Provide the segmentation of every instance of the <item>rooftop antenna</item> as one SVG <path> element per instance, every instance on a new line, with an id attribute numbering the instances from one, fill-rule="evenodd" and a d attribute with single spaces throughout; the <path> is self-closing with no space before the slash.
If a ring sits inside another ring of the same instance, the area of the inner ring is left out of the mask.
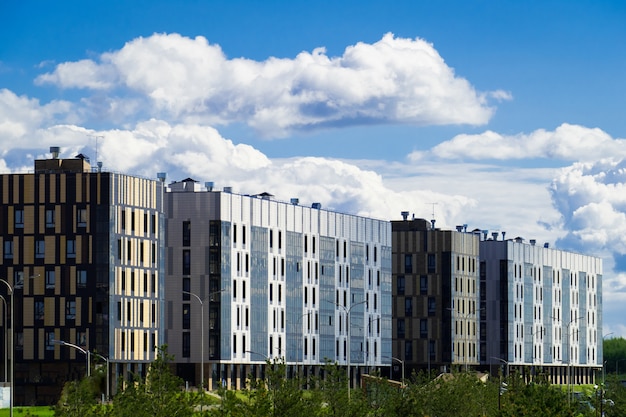
<path id="1" fill-rule="evenodd" d="M 432 214 L 431 221 L 432 227 L 434 230 L 435 226 L 435 205 L 438 205 L 438 203 L 434 202 L 436 203 L 427 203 L 431 205 L 432 205 Z"/>
<path id="2" fill-rule="evenodd" d="M 98 140 L 100 139 L 104 139 L 104 136 L 100 135 L 91 135 L 90 137 L 95 139 L 95 160 L 97 164 L 98 162 Z"/>

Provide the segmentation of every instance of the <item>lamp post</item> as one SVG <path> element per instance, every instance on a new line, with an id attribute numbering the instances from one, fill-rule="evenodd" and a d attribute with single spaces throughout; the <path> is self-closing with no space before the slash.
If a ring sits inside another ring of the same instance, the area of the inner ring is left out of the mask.
<path id="1" fill-rule="evenodd" d="M 347 322 L 347 363 L 348 385 L 348 401 L 350 401 L 351 377 L 351 334 L 350 327 L 351 329 L 350 315 L 353 308 L 359 305 L 363 304 L 367 302 L 367 300 L 359 301 L 361 302 L 351 304 L 350 308 L 334 302 L 327 300 L 326 301 L 336 305 L 338 307 L 342 308 L 346 312 Z"/>
<path id="2" fill-rule="evenodd" d="M 14 381 L 14 334 L 14 290 L 12 286 L 4 279 L 0 279 L 0 283 L 1 282 L 8 287 L 9 293 L 11 297 L 10 304 L 10 319 L 11 333 L 10 352 L 11 357 L 10 366 L 11 381 L 10 379 L 10 417 L 13 417 L 14 399 L 14 390 L 15 386 Z"/>
<path id="3" fill-rule="evenodd" d="M 475 309 L 471 312 L 463 314 L 452 308 L 448 308 L 448 310 L 456 314 L 456 316 L 464 319 L 468 319 L 472 317 L 477 318 Z M 469 371 L 468 370 L 469 345 L 464 344 L 464 358 L 465 372 Z M 466 332 L 469 337 L 469 326 L 466 327 Z M 484 308 L 479 308 L 478 312 L 486 309 Z M 466 342 L 468 339 L 466 337 Z"/>
<path id="4" fill-rule="evenodd" d="M 501 380 L 499 389 L 498 402 L 498 409 L 501 409 L 501 398 L 503 394 L 506 390 L 506 382 L 502 381 L 502 374 L 500 377 Z M 495 359 L 505 364 L 506 366 L 506 376 L 508 379 L 509 375 L 509 362 L 501 358 L 497 357 L 492 357 L 490 358 Z"/>
<path id="5" fill-rule="evenodd" d="M 73 348 L 85 354 L 86 358 L 86 373 L 87 377 L 91 377 L 90 364 L 90 351 L 81 347 L 77 345 L 60 340 L 53 340 L 52 343 L 57 344 Z"/>
<path id="6" fill-rule="evenodd" d="M 296 367 L 296 375 L 299 375 L 299 363 L 302 362 L 303 364 L 303 372 L 304 370 L 304 359 L 299 360 L 302 358 L 302 337 L 299 337 L 298 340 L 297 344 Z M 302 314 L 298 319 L 297 325 L 302 331 L 302 321 L 303 317 L 312 315 L 310 310 L 309 312 Z M 311 331 L 307 322 L 307 332 Z M 309 318 L 308 320 L 310 320 L 310 316 Z M 285 360 L 286 362 L 286 357 Z"/>
<path id="7" fill-rule="evenodd" d="M 104 356 L 94 352 L 90 353 L 93 354 L 102 359 L 106 362 L 106 397 L 107 401 L 109 400 L 110 396 L 110 381 L 109 366 L 109 362 L 108 358 L 104 357 Z"/>
<path id="8" fill-rule="evenodd" d="M 402 372 L 401 379 L 402 377 L 401 386 L 403 389 L 405 386 L 405 365 L 404 361 L 398 358 L 394 357 L 389 357 L 385 356 L 385 358 L 388 358 L 401 364 L 402 368 Z"/>
<path id="9" fill-rule="evenodd" d="M 615 374 L 617 378 L 619 376 L 618 367 L 619 362 L 626 360 L 626 358 L 622 358 L 624 359 L 619 359 L 615 361 L 616 363 L 616 369 Z"/>
<path id="10" fill-rule="evenodd" d="M 606 374 L 606 360 L 604 360 L 602 366 L 602 380 L 604 386 Z M 604 344 L 604 340 L 606 337 L 611 335 L 615 333 L 613 332 L 611 332 L 604 335 L 603 334 L 602 341 L 602 351 L 603 353 Z"/>
<path id="11" fill-rule="evenodd" d="M 4 349 L 5 353 L 4 358 L 4 381 L 7 382 L 8 380 L 8 348 L 7 325 L 6 327 L 7 321 L 7 302 L 5 298 L 0 294 L 0 299 L 2 299 L 3 305 L 3 326 L 5 331 L 5 335 L 4 339 L 5 345 Z"/>
<path id="12" fill-rule="evenodd" d="M 200 304 L 201 308 L 201 368 L 201 381 L 200 386 L 203 391 L 204 389 L 204 305 L 203 300 L 197 294 L 187 291 L 182 290 L 182 293 L 190 295 L 196 298 Z M 208 294 L 207 297 L 210 297 L 224 291 L 223 289 Z"/>
<path id="13" fill-rule="evenodd" d="M 569 330 L 571 324 L 586 317 L 583 315 L 569 321 L 566 326 L 566 331 L 568 343 L 568 355 L 567 382 L 568 402 L 571 402 L 571 398 L 573 389 L 573 385 L 571 383 L 571 361 L 572 363 L 571 356 L 571 335 Z"/>

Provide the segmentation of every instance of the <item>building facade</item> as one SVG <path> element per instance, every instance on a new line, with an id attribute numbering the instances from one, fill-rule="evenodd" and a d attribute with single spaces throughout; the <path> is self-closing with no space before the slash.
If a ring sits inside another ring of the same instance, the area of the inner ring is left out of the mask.
<path id="1" fill-rule="evenodd" d="M 600 258 L 550 248 L 548 244 L 538 246 L 533 239 L 527 243 L 521 238 L 510 239 L 498 238 L 499 233 L 494 233 L 488 239 L 486 231 L 480 244 L 481 262 L 480 275 L 481 301 L 490 313 L 483 327 L 484 331 L 481 335 L 481 362 L 491 367 L 505 365 L 509 372 L 518 372 L 530 378 L 540 372 L 549 377 L 553 383 L 564 384 L 592 383 L 596 374 L 602 367 L 602 262 Z"/>
<path id="2" fill-rule="evenodd" d="M 121 376 L 144 371 L 144 365 L 154 360 L 156 348 L 163 343 L 161 308 L 163 297 L 163 248 L 162 182 L 93 169 L 82 154 L 73 159 L 58 159 L 58 148 L 51 148 L 52 159 L 35 160 L 34 173 L 0 175 L 0 234 L 4 253 L 0 261 L 0 276 L 6 285 L 0 286 L 0 292 L 14 310 L 14 329 L 4 328 L 2 339 L 8 347 L 14 333 L 14 349 L 8 348 L 8 361 L 14 361 L 15 404 L 48 404 L 57 402 L 64 381 L 85 375 L 88 362 L 93 366 L 109 363 L 111 386 Z"/>
<path id="3" fill-rule="evenodd" d="M 453 368 L 472 369 L 479 364 L 479 348 L 478 339 L 481 311 L 479 304 L 479 237 L 461 227 L 454 231 L 435 228 L 433 223 L 423 219 L 408 219 L 408 212 L 403 212 L 403 221 L 392 221 L 393 331 L 393 353 L 395 358 L 404 363 L 406 373 L 423 370 L 445 372 Z"/>
<path id="4" fill-rule="evenodd" d="M 169 352 L 173 354 L 179 375 L 197 387 L 201 381 L 212 390 L 219 384 L 240 389 L 249 375 L 262 375 L 266 361 L 286 361 L 288 374 L 317 372 L 327 360 L 348 367 L 353 381 L 357 381 L 360 374 L 373 367 L 389 366 L 391 359 L 391 226 L 389 222 L 324 210 L 315 202 L 312 207 L 301 206 L 295 198 L 290 203 L 276 201 L 267 193 L 252 196 L 235 194 L 228 187 L 216 192 L 208 182 L 204 188 L 191 178 L 170 184 L 165 195 L 165 210 L 167 214 L 166 336 Z"/>

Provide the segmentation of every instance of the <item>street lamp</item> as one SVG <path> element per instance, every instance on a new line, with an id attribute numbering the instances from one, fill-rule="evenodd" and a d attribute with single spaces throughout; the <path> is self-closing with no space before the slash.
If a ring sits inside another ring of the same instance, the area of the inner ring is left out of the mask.
<path id="1" fill-rule="evenodd" d="M 77 345 L 60 340 L 53 340 L 52 343 L 61 345 L 76 349 L 86 355 L 86 371 L 87 377 L 91 377 L 90 364 L 90 351 L 81 347 Z"/>
<path id="2" fill-rule="evenodd" d="M 11 306 L 10 312 L 11 330 L 11 340 L 10 355 L 11 353 L 10 370 L 11 377 L 10 384 L 10 417 L 13 417 L 14 399 L 14 364 L 15 360 L 14 355 L 15 350 L 14 349 L 14 290 L 12 286 L 4 279 L 0 279 L 0 282 L 7 286 L 11 298 L 10 302 Z"/>
<path id="3" fill-rule="evenodd" d="M 90 352 L 100 358 L 106 362 L 106 397 L 107 401 L 109 400 L 110 396 L 110 381 L 109 366 L 109 362 L 108 358 L 104 357 L 104 356 L 94 352 Z"/>
<path id="4" fill-rule="evenodd" d="M 621 358 L 623 359 L 619 359 L 615 361 L 616 363 L 616 368 L 615 375 L 618 377 L 619 376 L 618 367 L 619 362 L 624 361 L 626 360 L 626 358 Z"/>
<path id="5" fill-rule="evenodd" d="M 7 382 L 8 380 L 7 374 L 8 372 L 8 348 L 7 325 L 6 327 L 7 321 L 7 302 L 5 298 L 0 294 L 0 299 L 2 299 L 3 305 L 3 326 L 5 331 L 5 335 L 4 339 L 5 343 L 4 351 L 5 349 L 4 362 L 4 381 Z"/>
<path id="6" fill-rule="evenodd" d="M 605 360 L 602 365 L 602 380 L 603 384 L 605 383 L 606 373 L 606 363 L 607 361 Z M 611 332 L 604 335 L 603 334 L 602 341 L 602 351 L 603 353 L 604 345 L 604 340 L 606 337 L 611 335 L 615 333 L 613 332 Z"/>
<path id="7" fill-rule="evenodd" d="M 571 336 L 569 329 L 571 324 L 586 317 L 583 315 L 569 321 L 566 326 L 566 331 L 568 343 L 568 355 L 567 382 L 568 402 L 571 402 L 571 399 L 573 388 L 571 381 Z"/>
<path id="8" fill-rule="evenodd" d="M 197 294 L 187 291 L 182 290 L 182 293 L 190 295 L 196 298 L 200 304 L 201 308 L 201 368 L 201 381 L 200 386 L 203 391 L 204 389 L 204 305 L 203 300 Z M 210 298 L 211 296 L 215 295 L 224 291 L 224 289 L 207 294 L 206 298 Z"/>
<path id="9" fill-rule="evenodd" d="M 502 381 L 502 375 L 500 375 L 500 380 L 501 380 L 499 389 L 498 404 L 498 409 L 501 409 L 501 398 L 503 394 L 506 390 L 506 382 Z M 501 358 L 497 357 L 492 357 L 490 358 L 498 360 L 506 365 L 506 373 L 507 379 L 509 376 L 509 362 Z"/>
<path id="10" fill-rule="evenodd" d="M 453 308 L 446 308 L 451 312 L 455 313 L 456 316 L 464 319 L 468 319 L 472 317 L 477 319 L 476 310 L 475 308 L 474 311 L 464 314 L 459 312 Z M 463 344 L 464 348 L 464 352 L 465 372 L 468 372 L 469 348 L 469 337 L 466 337 L 465 341 L 468 343 L 467 346 L 465 342 Z M 467 336 L 469 336 L 469 326 L 467 326 L 466 331 Z M 484 308 L 479 308 L 478 312 L 486 309 Z"/>
<path id="11" fill-rule="evenodd" d="M 350 308 L 347 308 L 339 303 L 335 303 L 329 300 L 325 300 L 328 302 L 334 304 L 338 307 L 342 308 L 346 312 L 347 320 L 347 363 L 348 385 L 348 399 L 350 402 L 351 377 L 351 340 L 350 331 L 351 325 L 350 316 L 352 308 L 367 302 L 367 300 L 359 301 L 361 302 L 351 304 Z"/>
<path id="12" fill-rule="evenodd" d="M 402 377 L 401 387 L 404 388 L 405 386 L 405 365 L 404 361 L 398 358 L 394 357 L 389 357 L 385 356 L 385 358 L 388 358 L 401 364 L 402 368 L 402 374 L 401 379 Z"/>

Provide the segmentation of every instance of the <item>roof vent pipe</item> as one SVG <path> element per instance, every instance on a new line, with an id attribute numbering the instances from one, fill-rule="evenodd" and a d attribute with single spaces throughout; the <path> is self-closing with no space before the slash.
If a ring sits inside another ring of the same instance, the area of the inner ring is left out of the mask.
<path id="1" fill-rule="evenodd" d="M 214 182 L 210 181 L 209 182 L 205 182 L 205 186 L 208 192 L 213 191 L 214 186 Z"/>
<path id="2" fill-rule="evenodd" d="M 407 211 L 403 211 L 402 210 L 401 215 L 403 219 L 403 221 L 407 221 L 409 214 L 409 212 Z"/>
<path id="3" fill-rule="evenodd" d="M 545 249 L 549 248 L 549 243 L 547 242 L 544 243 L 544 248 L 547 248 Z"/>
<path id="4" fill-rule="evenodd" d="M 491 233 L 493 240 L 497 240 L 498 234 L 500 234 L 496 231 L 497 232 L 493 232 Z"/>
<path id="5" fill-rule="evenodd" d="M 488 234 L 488 230 L 482 230 L 483 238 L 484 242 L 485 240 L 486 242 Z"/>
<path id="6" fill-rule="evenodd" d="M 467 232 L 468 225 L 467 224 L 463 224 L 463 231 L 466 232 Z"/>
<path id="7" fill-rule="evenodd" d="M 463 226 L 461 225 L 457 225 L 456 228 L 457 232 L 462 232 L 463 230 Z"/>
<path id="8" fill-rule="evenodd" d="M 61 149 L 57 146 L 51 146 L 50 149 L 51 154 L 53 159 L 58 159 L 60 150 Z"/>
<path id="9" fill-rule="evenodd" d="M 291 198 L 290 203 L 293 205 L 298 205 L 299 203 L 299 199 L 297 198 Z"/>
<path id="10" fill-rule="evenodd" d="M 504 231 L 500 233 L 502 234 L 502 240 L 504 241 L 505 240 L 505 236 L 506 232 Z"/>
<path id="11" fill-rule="evenodd" d="M 431 222 L 432 229 L 435 229 L 435 225 L 436 221 L 435 219 L 432 219 Z"/>
<path id="12" fill-rule="evenodd" d="M 536 244 L 536 240 L 534 239 L 530 239 L 530 244 L 534 246 Z"/>

